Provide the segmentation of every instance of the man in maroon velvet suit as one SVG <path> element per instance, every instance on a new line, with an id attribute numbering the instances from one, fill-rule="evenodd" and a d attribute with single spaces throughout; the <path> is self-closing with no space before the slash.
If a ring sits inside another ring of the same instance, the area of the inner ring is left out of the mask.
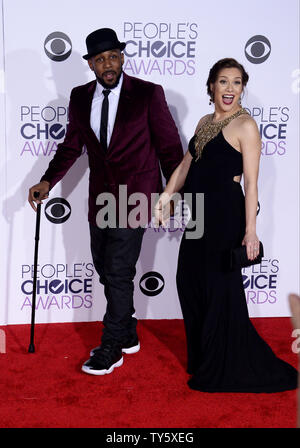
<path id="1" fill-rule="evenodd" d="M 134 316 L 133 293 L 133 281 L 135 274 L 135 266 L 140 253 L 144 228 L 120 225 L 120 218 L 117 214 L 117 225 L 105 227 L 99 220 L 99 194 L 104 193 L 113 193 L 119 210 L 119 186 L 126 186 L 128 196 L 134 193 L 143 193 L 148 199 L 150 205 L 150 193 L 158 193 L 162 191 L 161 167 L 164 177 L 168 179 L 183 157 L 183 152 L 178 132 L 168 108 L 162 87 L 127 75 L 122 71 L 125 43 L 119 42 L 116 34 L 112 29 L 104 28 L 91 33 L 86 40 L 88 54 L 83 56 L 96 76 L 96 80 L 72 89 L 69 106 L 69 124 L 64 142 L 58 145 L 57 151 L 48 168 L 38 184 L 30 188 L 28 199 L 32 207 L 36 209 L 34 202 L 39 202 L 48 197 L 49 190 L 62 178 L 81 154 L 83 145 L 87 148 L 90 169 L 89 188 L 89 211 L 88 216 L 90 227 L 92 258 L 107 298 L 107 309 L 103 320 L 104 328 L 100 346 L 90 352 L 91 358 L 81 367 L 84 372 L 96 375 L 111 373 L 113 369 L 123 363 L 122 353 L 135 353 L 140 349 L 140 345 L 136 331 L 137 320 Z M 37 200 L 34 195 L 35 191 L 39 194 Z"/>

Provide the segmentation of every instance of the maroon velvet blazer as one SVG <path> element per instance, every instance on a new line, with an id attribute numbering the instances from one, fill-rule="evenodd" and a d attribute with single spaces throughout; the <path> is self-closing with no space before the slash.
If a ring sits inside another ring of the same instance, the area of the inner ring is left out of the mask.
<path id="1" fill-rule="evenodd" d="M 69 107 L 69 123 L 64 141 L 59 144 L 55 155 L 41 180 L 47 180 L 50 184 L 50 189 L 63 177 L 82 152 L 83 145 L 86 145 L 88 155 L 90 172 L 89 183 L 89 208 L 88 219 L 92 224 L 96 224 L 96 216 L 100 206 L 96 205 L 96 200 L 99 193 L 112 192 L 118 200 L 119 185 L 127 185 L 128 195 L 137 192 L 142 192 L 150 199 L 151 193 L 162 192 L 161 166 L 163 174 L 167 180 L 183 158 L 183 151 L 178 131 L 168 108 L 162 87 L 152 83 L 124 74 L 115 123 L 109 146 L 105 152 L 90 126 L 90 115 L 92 100 L 96 85 L 96 80 L 75 88 L 71 92 Z"/>

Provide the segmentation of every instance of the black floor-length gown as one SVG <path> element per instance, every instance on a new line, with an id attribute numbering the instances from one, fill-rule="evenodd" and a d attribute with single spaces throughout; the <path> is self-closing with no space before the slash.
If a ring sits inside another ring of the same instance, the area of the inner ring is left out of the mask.
<path id="1" fill-rule="evenodd" d="M 186 239 L 184 233 L 180 247 L 177 274 L 177 287 L 185 325 L 187 344 L 188 365 L 187 372 L 192 375 L 188 383 L 191 388 L 207 392 L 277 392 L 297 388 L 297 370 L 276 356 L 268 345 L 259 335 L 250 321 L 243 284 L 241 270 L 229 271 L 229 250 L 240 245 L 245 233 L 245 200 L 241 185 L 233 180 L 234 176 L 241 175 L 243 170 L 242 155 L 226 141 L 221 130 L 218 135 L 205 145 L 200 160 L 195 161 L 195 152 L 194 137 L 188 145 L 193 158 L 185 185 L 185 192 L 204 192 L 204 233 L 201 239 Z"/>

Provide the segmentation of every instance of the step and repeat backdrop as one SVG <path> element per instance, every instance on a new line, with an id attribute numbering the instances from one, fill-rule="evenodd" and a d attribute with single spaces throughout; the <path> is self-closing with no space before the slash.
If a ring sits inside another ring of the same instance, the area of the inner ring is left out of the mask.
<path id="1" fill-rule="evenodd" d="M 287 293 L 299 291 L 299 95 L 300 81 L 299 58 L 299 0 L 284 2 L 280 0 L 253 0 L 241 6 L 241 1 L 214 2 L 214 6 L 195 1 L 153 0 L 149 2 L 115 0 L 114 4 L 106 4 L 97 0 L 3 0 L 0 15 L 3 31 L 0 35 L 0 65 L 1 171 L 0 182 L 2 206 L 1 215 L 1 283 L 0 324 L 29 323 L 31 310 L 35 223 L 35 215 L 27 201 L 28 188 L 39 181 L 65 134 L 68 121 L 68 102 L 71 89 L 94 79 L 83 56 L 86 52 L 85 39 L 90 32 L 102 27 L 114 27 L 120 40 L 126 42 L 124 72 L 163 85 L 170 110 L 178 127 L 185 151 L 200 116 L 212 112 L 205 86 L 209 70 L 216 61 L 224 57 L 233 57 L 243 64 L 250 77 L 242 103 L 256 120 L 262 139 L 261 160 L 259 181 L 258 234 L 265 247 L 265 255 L 261 265 L 243 269 L 244 285 L 250 316 L 290 316 Z M 88 166 L 86 150 L 42 206 L 38 269 L 36 322 L 62 322 L 102 320 L 106 304 L 105 298 L 91 259 L 87 218 Z M 178 250 L 185 224 L 176 216 L 168 229 L 147 228 L 135 280 L 135 302 L 137 317 L 142 319 L 181 318 L 175 280 Z"/>

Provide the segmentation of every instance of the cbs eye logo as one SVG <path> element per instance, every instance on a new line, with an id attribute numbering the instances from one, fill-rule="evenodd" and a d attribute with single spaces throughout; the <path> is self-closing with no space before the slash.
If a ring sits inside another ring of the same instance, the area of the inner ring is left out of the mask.
<path id="1" fill-rule="evenodd" d="M 267 60 L 271 52 L 271 44 L 269 40 L 265 36 L 259 35 L 255 35 L 248 40 L 245 46 L 245 56 L 251 63 L 256 64 L 261 64 Z"/>
<path id="2" fill-rule="evenodd" d="M 70 55 L 72 51 L 72 43 L 69 37 L 65 34 L 61 32 L 54 32 L 49 34 L 45 40 L 44 45 L 44 49 L 47 56 L 54 61 L 60 62 L 66 60 Z"/>
<path id="3" fill-rule="evenodd" d="M 143 275 L 140 280 L 139 285 L 141 290 L 145 295 L 150 296 L 155 296 L 159 294 L 163 290 L 165 283 L 164 279 L 160 273 L 152 271 Z"/>
<path id="4" fill-rule="evenodd" d="M 45 215 L 47 219 L 51 222 L 55 224 L 60 224 L 65 222 L 70 217 L 71 213 L 71 207 L 69 203 L 63 198 L 52 198 L 47 204 L 45 208 Z"/>

